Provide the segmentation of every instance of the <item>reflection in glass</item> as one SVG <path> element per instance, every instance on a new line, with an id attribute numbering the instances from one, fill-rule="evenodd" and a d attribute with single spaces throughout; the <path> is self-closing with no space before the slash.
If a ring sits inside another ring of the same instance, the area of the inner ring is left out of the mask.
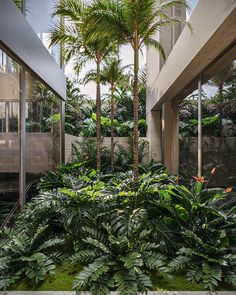
<path id="1" fill-rule="evenodd" d="M 19 71 L 20 69 L 17 63 L 15 62 L 8 56 L 4 52 L 0 50 L 0 200 L 7 199 L 17 198 L 19 189 L 19 173 L 20 169 L 19 164 L 19 155 L 20 151 L 19 146 L 19 104 L 20 100 L 19 77 Z"/>
<path id="2" fill-rule="evenodd" d="M 198 168 L 197 149 L 198 117 L 198 105 L 197 107 L 198 92 L 199 91 L 195 90 L 187 97 L 185 99 L 179 106 L 179 142 L 180 146 L 179 165 L 179 173 L 181 178 L 181 182 L 186 185 L 188 185 L 193 176 L 197 175 Z"/>
<path id="3" fill-rule="evenodd" d="M 236 63 L 234 62 L 215 73 L 215 75 L 202 86 L 206 96 L 203 101 L 203 105 L 205 110 L 203 120 L 207 120 L 207 124 L 205 128 L 208 132 L 205 132 L 203 139 L 203 154 L 204 174 L 209 174 L 210 169 L 216 168 L 216 172 L 211 182 L 212 186 L 230 187 L 236 185 L 236 105 Z"/>
<path id="4" fill-rule="evenodd" d="M 34 182 L 37 179 L 44 173 L 49 170 L 54 170 L 59 165 L 60 159 L 60 100 L 44 85 L 28 73 L 26 76 L 26 151 L 26 162 L 27 184 Z"/>
<path id="5" fill-rule="evenodd" d="M 212 169 L 216 167 L 216 171 L 210 181 L 209 186 L 216 187 L 236 187 L 236 95 L 236 62 L 227 65 L 214 74 L 213 77 L 202 86 L 202 122 L 203 144 L 203 175 L 208 177 Z M 183 182 L 187 183 L 192 176 L 197 174 L 197 141 L 198 131 L 197 133 L 198 120 L 197 91 L 194 92 L 180 104 L 180 172 Z"/>
<path id="6" fill-rule="evenodd" d="M 60 99 L 55 96 L 47 87 L 32 76 L 28 72 L 26 75 L 26 102 L 25 106 L 26 114 L 26 150 L 21 152 L 26 153 L 26 162 L 27 184 L 31 184 L 47 171 L 56 169 L 60 162 Z M 0 50 L 0 202 L 2 206 L 2 200 L 17 200 L 19 196 L 20 151 L 20 136 L 21 132 L 20 127 L 20 68 L 16 62 L 9 58 L 4 52 Z"/>

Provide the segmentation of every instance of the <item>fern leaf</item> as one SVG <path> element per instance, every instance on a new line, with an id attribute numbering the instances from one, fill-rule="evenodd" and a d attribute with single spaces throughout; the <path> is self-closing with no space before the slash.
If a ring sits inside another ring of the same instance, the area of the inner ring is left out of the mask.
<path id="1" fill-rule="evenodd" d="M 107 259 L 104 257 L 102 257 L 97 259 L 92 263 L 90 264 L 77 274 L 74 280 L 73 284 L 73 288 L 74 288 L 78 290 L 83 289 L 87 287 L 91 287 L 91 284 L 96 281 L 97 281 L 99 277 L 100 277 L 109 271 L 109 267 L 110 266 L 106 265 Z"/>
<path id="2" fill-rule="evenodd" d="M 172 272 L 180 270 L 186 268 L 186 267 L 189 263 L 191 260 L 191 258 L 186 256 L 178 256 L 169 263 L 169 266 Z"/>
<path id="3" fill-rule="evenodd" d="M 92 237 L 88 237 L 85 239 L 83 239 L 84 242 L 93 246 L 94 247 L 99 248 L 97 249 L 103 250 L 101 251 L 107 254 L 110 254 L 111 253 L 108 247 L 101 242 L 96 239 L 90 238 Z"/>
<path id="4" fill-rule="evenodd" d="M 138 267 L 143 265 L 143 262 L 141 254 L 140 254 L 136 252 L 131 252 L 133 253 L 130 253 L 126 256 L 121 258 L 120 260 L 123 262 L 124 262 L 124 266 L 129 269 L 131 268 Z"/>
<path id="5" fill-rule="evenodd" d="M 134 273 L 123 271 L 119 271 L 114 274 L 114 279 L 119 295 L 137 295 L 138 291 L 138 283 L 136 275 Z"/>

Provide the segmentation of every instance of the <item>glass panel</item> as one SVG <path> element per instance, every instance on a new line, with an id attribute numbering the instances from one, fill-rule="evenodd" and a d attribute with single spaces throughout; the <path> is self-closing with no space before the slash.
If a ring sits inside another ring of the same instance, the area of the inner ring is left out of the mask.
<path id="1" fill-rule="evenodd" d="M 180 166 L 179 171 L 180 171 L 181 183 L 186 185 L 190 185 L 189 184 L 193 176 L 197 175 L 197 132 L 198 120 L 197 122 L 198 114 L 198 105 L 197 107 L 198 92 L 199 91 L 195 90 L 180 104 L 179 109 L 179 116 L 180 120 L 179 124 L 180 144 L 180 155 L 179 162 Z"/>
<path id="2" fill-rule="evenodd" d="M 12 60 L 0 49 L 0 201 L 6 200 L 7 201 L 18 199 L 19 187 L 19 169 L 20 171 L 19 163 L 20 159 L 19 154 L 20 151 L 19 146 L 19 104 L 20 100 L 19 79 L 19 67 L 17 63 Z"/>
<path id="3" fill-rule="evenodd" d="M 210 183 L 211 186 L 231 187 L 236 185 L 236 103 L 236 61 L 227 65 L 222 69 L 214 74 L 212 78 L 203 85 L 204 98 L 203 101 L 203 166 L 205 175 L 210 173 L 211 169 L 216 168 L 216 172 Z"/>
<path id="4" fill-rule="evenodd" d="M 34 182 L 36 180 L 44 173 L 49 170 L 54 170 L 60 162 L 60 99 L 55 96 L 47 87 L 29 74 L 27 74 L 26 77 L 26 147 L 26 161 L 27 185 Z"/>

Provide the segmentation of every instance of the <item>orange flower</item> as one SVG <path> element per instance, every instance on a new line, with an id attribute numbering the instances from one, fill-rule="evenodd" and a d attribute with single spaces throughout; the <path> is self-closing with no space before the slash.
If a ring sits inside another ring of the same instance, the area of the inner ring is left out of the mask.
<path id="1" fill-rule="evenodd" d="M 198 182 L 202 183 L 207 182 L 204 178 L 203 176 L 193 176 L 194 179 Z"/>
<path id="2" fill-rule="evenodd" d="M 230 188 L 226 188 L 224 191 L 224 193 L 228 193 L 232 192 L 232 187 Z"/>
<path id="3" fill-rule="evenodd" d="M 214 175 L 216 170 L 215 166 L 211 171 L 211 174 Z"/>

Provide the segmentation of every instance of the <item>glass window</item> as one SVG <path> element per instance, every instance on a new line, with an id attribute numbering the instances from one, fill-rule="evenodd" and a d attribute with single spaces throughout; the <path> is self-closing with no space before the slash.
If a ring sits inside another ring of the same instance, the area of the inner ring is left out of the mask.
<path id="1" fill-rule="evenodd" d="M 180 145 L 179 166 L 179 171 L 182 183 L 188 186 L 192 177 L 197 175 L 198 168 L 197 159 L 197 145 L 198 123 L 198 105 L 197 107 L 198 92 L 199 91 L 195 90 L 187 97 L 184 100 L 179 106 L 179 130 L 180 142 L 179 140 Z"/>
<path id="2" fill-rule="evenodd" d="M 16 62 L 15 62 L 0 49 L 0 199 L 2 200 L 6 198 L 14 199 L 18 195 L 19 187 L 19 173 L 20 169 L 19 164 L 20 157 L 19 156 L 20 151 L 19 144 L 19 111 L 20 95 L 19 82 L 20 68 Z"/>
<path id="3" fill-rule="evenodd" d="M 39 178 L 42 174 L 49 170 L 53 170 L 60 164 L 60 99 L 55 96 L 47 87 L 28 73 L 26 77 L 26 154 L 26 158 L 27 184 L 28 184 Z"/>
<path id="4" fill-rule="evenodd" d="M 235 186 L 236 182 L 236 100 L 236 61 L 227 65 L 223 68 L 215 73 L 202 87 L 205 95 L 203 99 L 203 117 L 202 121 L 203 127 L 203 173 L 208 174 L 211 169 L 216 168 L 216 172 L 211 181 L 211 185 L 214 186 L 228 187 Z"/>
<path id="5" fill-rule="evenodd" d="M 46 86 L 29 73 L 26 73 L 25 85 L 26 87 L 26 101 L 25 105 L 26 117 L 26 150 L 24 151 L 26 155 L 26 177 L 27 185 L 35 182 L 43 174 L 47 171 L 56 169 L 60 162 L 60 154 L 61 150 L 60 145 L 60 120 L 61 116 L 60 111 L 60 99 Z M 19 196 L 20 157 L 20 134 L 22 134 L 20 127 L 20 68 L 18 64 L 7 56 L 4 52 L 0 50 L 2 66 L 0 72 L 0 202 L 6 199 L 8 203 L 11 200 L 16 201 Z"/>
<path id="6" fill-rule="evenodd" d="M 236 60 L 217 70 L 207 82 L 202 85 L 202 141 L 203 175 L 207 177 L 209 176 L 213 168 L 216 168 L 214 175 L 207 186 L 214 187 L 234 187 L 236 183 L 236 92 Z M 198 136 L 198 107 L 197 103 L 198 93 L 196 90 L 180 104 L 180 174 L 184 183 L 197 173 L 197 160 L 198 148 L 197 144 Z"/>

